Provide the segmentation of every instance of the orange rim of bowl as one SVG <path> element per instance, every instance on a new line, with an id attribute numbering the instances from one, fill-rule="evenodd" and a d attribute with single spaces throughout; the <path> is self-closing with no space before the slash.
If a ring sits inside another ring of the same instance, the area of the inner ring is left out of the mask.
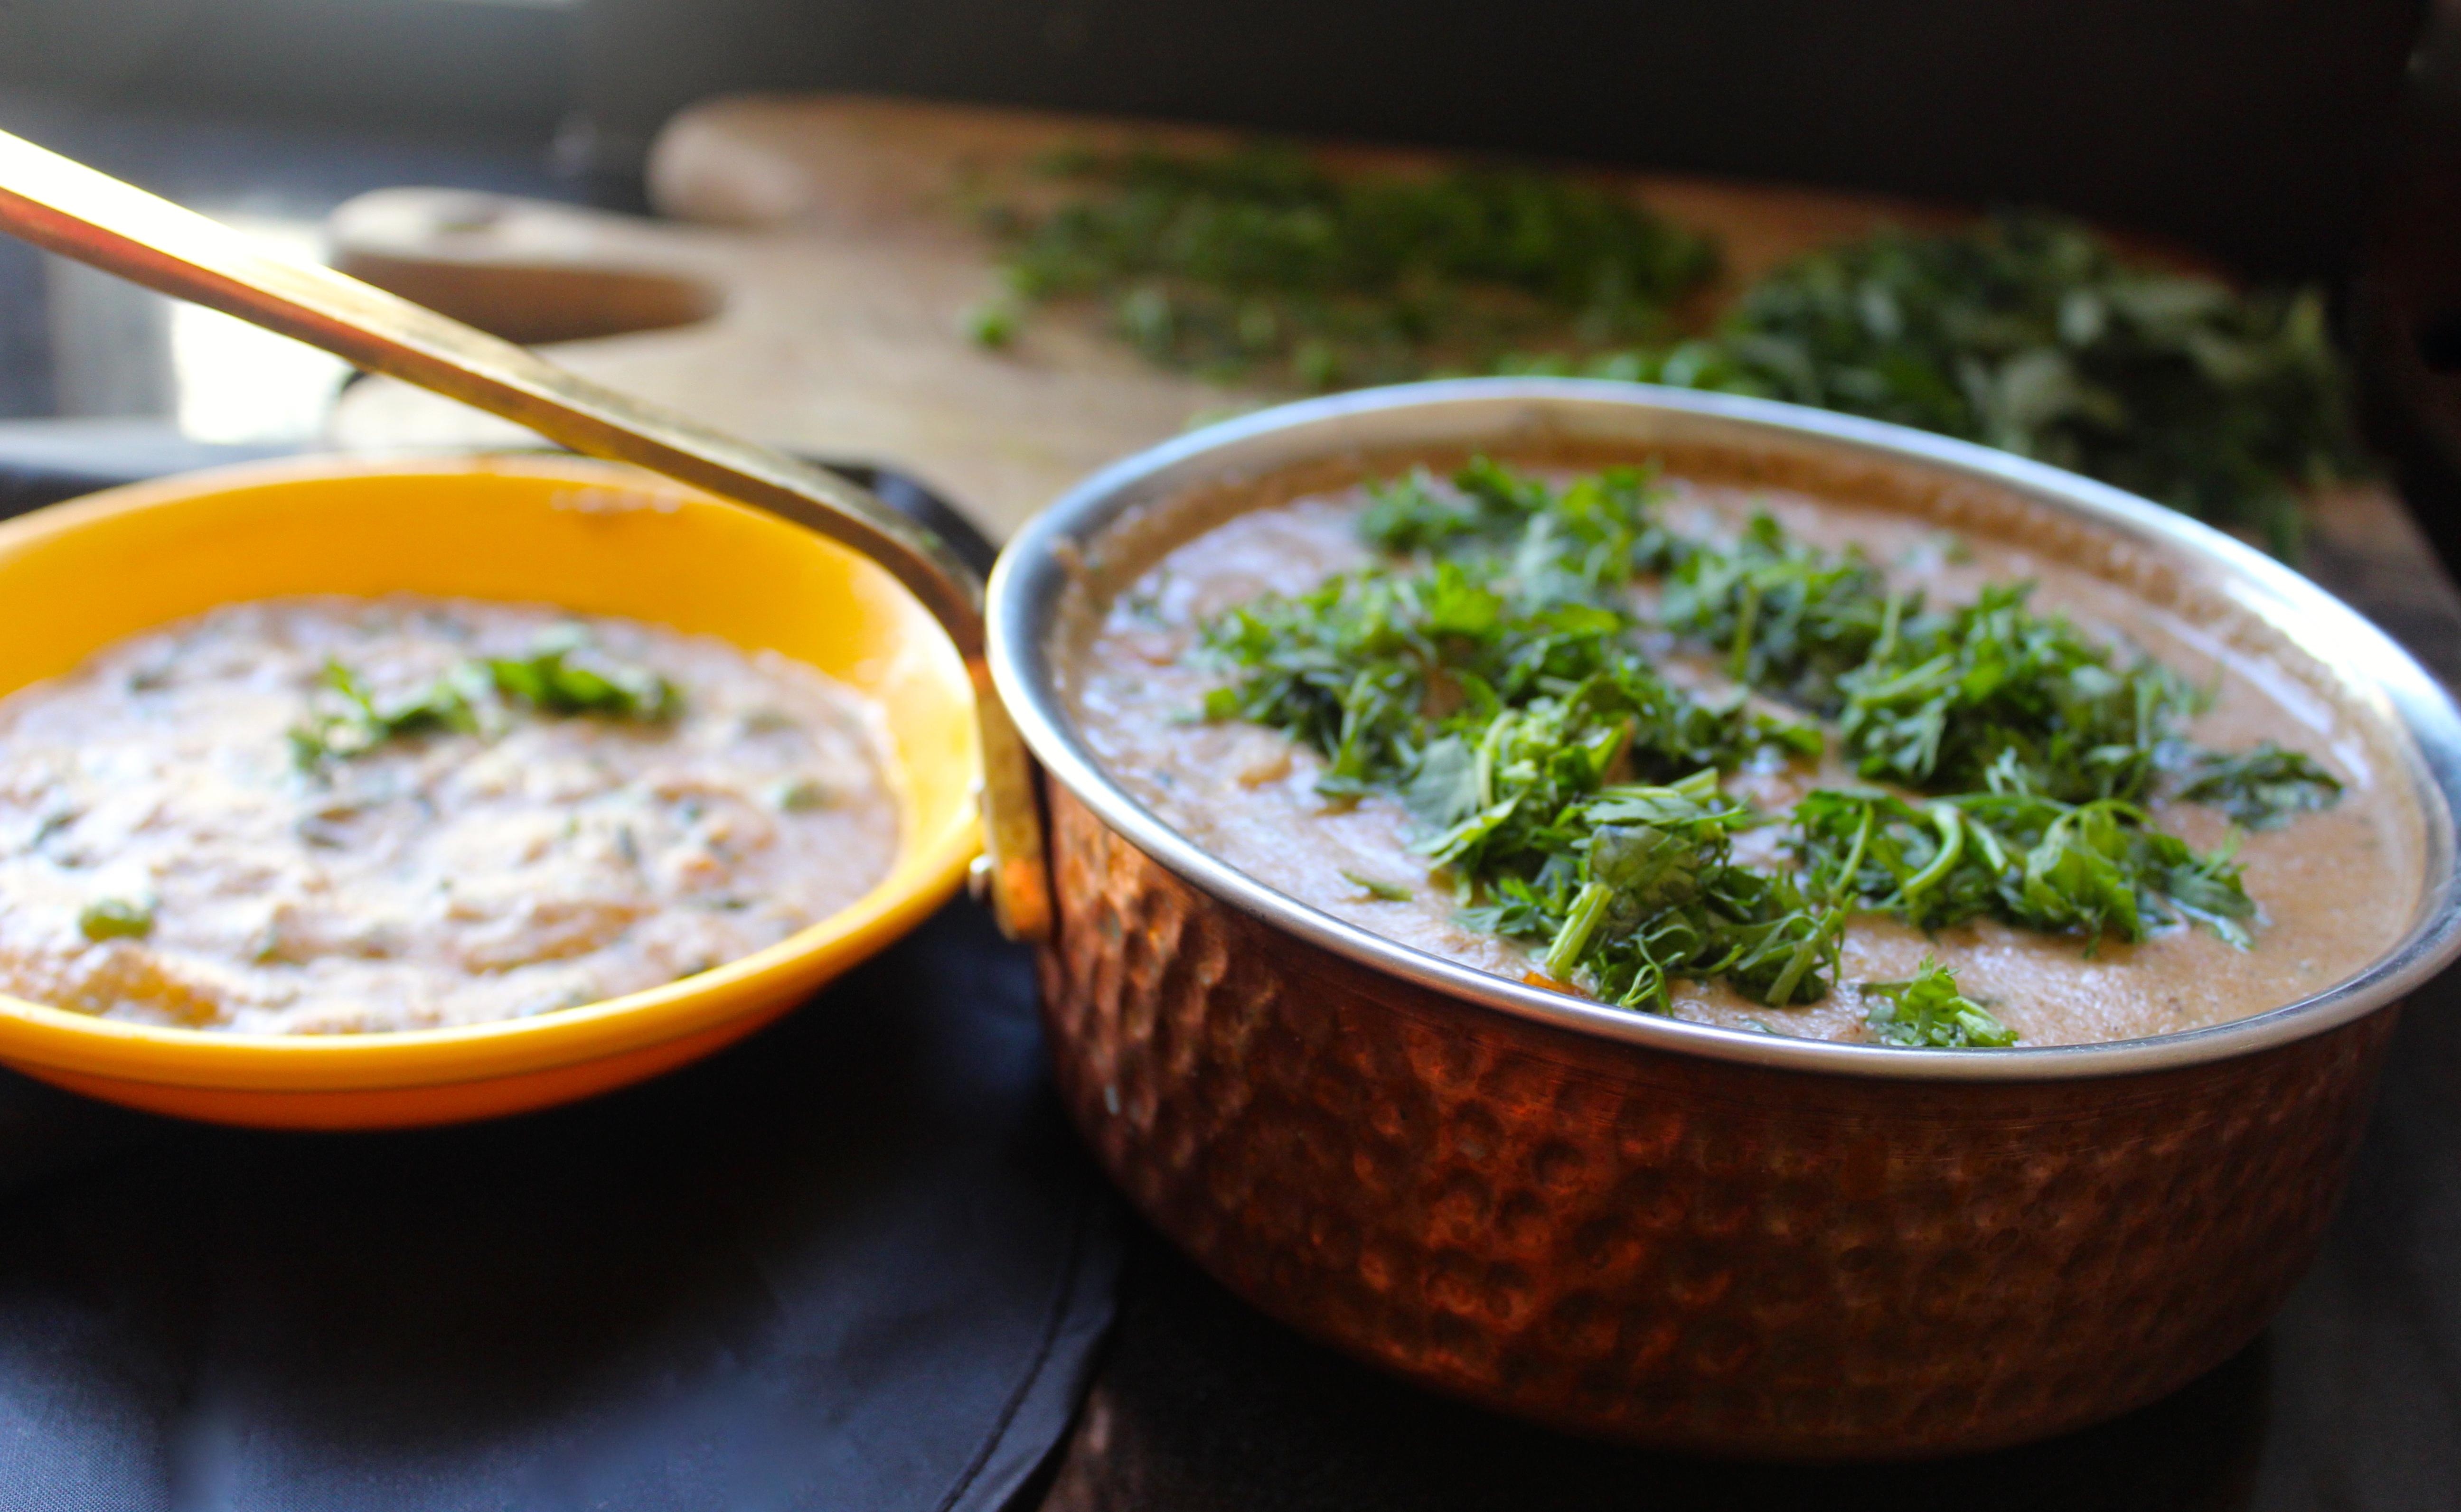
<path id="1" fill-rule="evenodd" d="M 653 989 L 534 1016 L 427 1029 L 328 1034 L 267 1034 L 161 1026 L 101 1018 L 0 993 L 0 1061 L 129 1082 L 208 1090 L 312 1093 L 403 1089 L 522 1075 L 598 1060 L 676 1039 L 752 1013 L 797 990 L 812 990 L 910 930 L 956 891 L 980 848 L 979 829 L 971 800 L 926 825 L 901 759 L 890 759 L 891 777 L 905 810 L 898 856 L 882 881 L 856 902 L 765 948 L 707 971 Z M 344 462 L 323 458 L 244 464 L 115 488 L 0 523 L 0 554 L 11 553 L 112 517 L 263 486 L 363 479 L 535 478 L 546 481 L 616 487 L 742 511 L 743 507 L 639 470 L 576 457 L 479 455 L 387 462 Z"/>

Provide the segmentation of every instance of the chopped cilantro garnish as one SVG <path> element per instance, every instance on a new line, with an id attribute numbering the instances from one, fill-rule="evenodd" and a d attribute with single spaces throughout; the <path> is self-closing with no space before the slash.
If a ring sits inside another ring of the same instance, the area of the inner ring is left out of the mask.
<path id="1" fill-rule="evenodd" d="M 2343 790 L 2343 784 L 2310 756 L 2283 749 L 2269 740 L 2245 753 L 2198 752 L 2188 760 L 2181 773 L 2183 798 L 2218 807 L 2235 820 L 2251 828 L 2278 828 L 2299 814 L 2331 807 Z"/>
<path id="2" fill-rule="evenodd" d="M 2003 1048 L 2017 1044 L 2019 1036 L 1980 1006 L 1959 994 L 1954 974 L 1932 955 L 1925 954 L 1915 977 L 1904 981 L 1863 983 L 1861 991 L 1872 1000 L 1866 1021 L 1886 1044 L 1915 1048 Z"/>
<path id="3" fill-rule="evenodd" d="M 1443 483 L 1422 474 L 1374 490 L 1359 528 L 1395 561 L 1231 609 L 1207 626 L 1199 653 L 1224 673 L 1203 713 L 1281 729 L 1326 758 L 1316 790 L 1338 800 L 1384 794 L 1412 816 L 1416 848 L 1461 890 L 1464 924 L 1544 948 L 1537 977 L 1629 1007 L 1666 1012 L 1674 980 L 1718 978 L 1770 1006 L 1809 1001 L 1828 991 L 1849 911 L 1874 908 L 1927 931 L 1984 917 L 2039 931 L 2131 942 L 2191 921 L 2244 949 L 2255 914 L 2232 843 L 2204 854 L 2157 827 L 2145 804 L 2172 773 L 2181 796 L 2261 823 L 2332 801 L 2340 785 L 2310 758 L 2268 745 L 2236 757 L 2194 749 L 2179 734 L 2205 696 L 2151 658 L 2134 658 L 2028 605 L 2029 584 L 1992 585 L 1972 605 L 1935 609 L 1855 553 L 1827 554 L 1794 542 L 1765 517 L 1728 547 L 1668 531 L 1648 475 L 1625 469 L 1558 484 L 1479 460 Z M 1754 758 L 1819 756 L 1820 729 L 1751 711 L 1741 692 L 1711 696 L 1676 688 L 1652 664 L 1633 580 L 1659 575 L 1659 619 L 1747 682 L 1836 720 L 1842 749 L 1863 773 L 1902 790 L 1814 791 L 1793 810 L 1789 867 L 1737 862 L 1731 838 L 1760 820 L 1719 788 L 1719 775 Z M 1971 1044 L 1997 1031 L 1986 1015 L 1958 1022 Z"/>
<path id="4" fill-rule="evenodd" d="M 319 684 L 327 697 L 307 721 L 288 732 L 295 766 L 312 774 L 330 761 L 356 756 L 396 738 L 435 732 L 478 733 L 491 726 L 490 700 L 524 703 L 546 713 L 655 721 L 672 717 L 681 709 L 681 694 L 665 676 L 602 656 L 573 630 L 549 635 L 527 658 L 496 658 L 464 663 L 407 699 L 380 705 L 353 669 L 329 659 Z"/>
<path id="5" fill-rule="evenodd" d="M 1579 984 L 1618 1006 L 1666 1012 L 1674 979 L 1723 977 L 1744 995 L 1777 1007 L 1825 996 L 1836 964 L 1843 916 L 1838 908 L 1804 898 L 1789 877 L 1732 863 L 1731 836 L 1758 821 L 1747 807 L 1719 792 L 1715 772 L 1704 771 L 1666 787 L 1610 787 L 1568 808 L 1552 830 L 1483 877 L 1487 903 L 1464 912 L 1465 924 L 1548 945 L 1539 971 L 1550 980 Z"/>
<path id="6" fill-rule="evenodd" d="M 2043 614 L 2029 607 L 2030 583 L 1988 585 L 1976 603 L 1944 612 L 1914 614 L 1884 638 L 1862 666 L 1841 677 L 1840 738 L 1863 776 L 1933 791 L 1978 789 L 1995 770 L 2018 773 L 2027 788 L 2069 801 L 2144 797 L 2155 774 L 2157 755 L 2204 701 L 2195 689 L 2150 657 L 2123 664 L 2110 647 L 2087 638 L 2063 616 Z"/>
<path id="7" fill-rule="evenodd" d="M 1560 802 L 1619 775 L 1658 779 L 1707 767 L 1731 769 L 1764 747 L 1816 751 L 1817 732 L 1748 712 L 1738 699 L 1700 700 L 1666 683 L 1638 652 L 1633 620 L 1597 603 L 1526 601 L 1508 578 L 1444 562 L 1422 573 L 1374 568 L 1337 577 L 1304 596 L 1265 596 L 1209 626 L 1204 652 L 1230 674 L 1207 699 L 1208 717 L 1244 719 L 1291 732 L 1329 758 L 1316 788 L 1331 797 L 1394 791 L 1428 824 L 1461 830 L 1438 859 L 1456 860 L 1496 830 L 1544 822 Z"/>
<path id="8" fill-rule="evenodd" d="M 1059 154 L 1047 166 L 1065 187 L 1048 211 L 1001 204 L 991 212 L 1011 289 L 1025 300 L 1095 299 L 1119 335 L 1159 362 L 1223 378 L 1261 378 L 1314 389 L 1404 380 L 1448 372 L 1570 373 L 1774 396 L 1971 439 L 2082 472 L 2207 520 L 2253 527 L 2287 556 L 2300 535 L 2297 489 L 2366 470 L 2320 288 L 2234 289 L 2215 280 L 2129 265 L 2088 228 L 2047 212 L 2008 212 L 1948 234 L 1880 233 L 1806 255 L 1761 277 L 1712 330 L 1681 332 L 1668 311 L 1714 275 L 1716 245 L 1612 190 L 1558 175 L 1492 167 L 1424 176 L 1333 175 L 1287 146 L 1206 155 L 1147 151 Z M 1017 310 L 1002 298 L 968 315 L 973 338 L 994 348 L 1014 337 Z"/>
<path id="9" fill-rule="evenodd" d="M 837 800 L 837 796 L 831 787 L 818 778 L 806 776 L 791 778 L 778 784 L 772 791 L 773 801 L 781 811 L 790 813 L 811 812 L 832 806 Z"/>
<path id="10" fill-rule="evenodd" d="M 2201 518 L 2256 525 L 2282 551 L 2297 541 L 2296 486 L 2363 469 L 2321 290 L 2236 292 L 2217 281 L 2129 266 L 2084 226 L 2049 215 L 2015 213 L 1955 233 L 1919 237 L 1891 232 L 1808 256 L 1765 279 L 1743 298 L 1718 340 L 1741 377 L 1777 396 L 1970 438 L 2096 477 Z"/>
<path id="11" fill-rule="evenodd" d="M 480 727 L 472 678 L 462 671 L 439 680 L 409 699 L 380 708 L 355 672 L 337 660 L 328 660 L 321 678 L 322 689 L 335 696 L 330 705 L 289 732 L 294 762 L 303 771 L 314 771 L 326 761 L 355 756 L 394 738 L 436 731 L 473 732 Z"/>
<path id="12" fill-rule="evenodd" d="M 1656 518 L 1660 493 L 1653 471 L 1620 466 L 1581 478 L 1558 488 L 1481 458 L 1456 472 L 1450 490 L 1440 489 L 1424 471 L 1372 488 L 1359 529 L 1367 543 L 1397 554 L 1432 551 L 1458 559 L 1476 557 L 1510 570 L 1527 597 L 1614 596 L 1637 575 L 1663 571 L 1687 555 L 1690 544 Z"/>
<path id="13" fill-rule="evenodd" d="M 985 349 L 997 350 L 1005 348 L 1014 342 L 1017 331 L 1018 314 L 1016 308 L 1007 301 L 992 299 L 970 308 L 960 315 L 961 327 L 970 340 Z"/>
<path id="14" fill-rule="evenodd" d="M 149 934 L 155 922 L 155 906 L 148 901 L 106 897 L 88 905 L 80 911 L 77 921 L 79 931 L 88 940 L 97 942 L 115 938 L 141 938 Z"/>
<path id="15" fill-rule="evenodd" d="M 1661 615 L 1667 627 L 1725 660 L 1730 676 L 1839 720 L 1841 740 L 1863 776 L 1933 791 L 1979 789 L 1991 769 L 2014 760 L 2029 787 L 2071 801 L 2145 796 L 2166 744 L 2202 701 L 2194 690 L 2149 657 L 2123 662 L 2113 648 L 2086 636 L 2063 617 L 2031 609 L 2029 583 L 1988 585 L 1976 604 L 1930 611 L 1919 590 L 1895 590 L 1859 552 L 1827 553 L 1793 541 L 1765 514 L 1729 549 L 1694 548 L 1667 582 Z"/>
<path id="16" fill-rule="evenodd" d="M 670 680 L 648 669 L 621 663 L 597 653 L 577 636 L 549 637 L 526 658 L 490 658 L 482 664 L 496 692 L 550 714 L 589 714 L 647 721 L 667 719 L 681 710 L 681 695 Z"/>
<path id="17" fill-rule="evenodd" d="M 1808 795 L 1795 806 L 1793 849 L 1806 873 L 1826 895 L 1855 902 L 1929 931 L 1985 916 L 2039 931 L 2137 942 L 2160 926 L 2192 919 L 2242 949 L 2252 944 L 2246 926 L 2256 909 L 2241 886 L 2234 845 L 2206 855 L 2154 827 L 2143 808 L 2112 799 L 2073 805 L 2013 787 L 1915 803 L 1881 792 L 1823 790 Z"/>
<path id="18" fill-rule="evenodd" d="M 1561 598 L 1557 561 L 1524 578 L 1530 553 L 1509 549 L 1410 571 L 1378 568 L 1337 577 L 1308 595 L 1266 598 L 1230 611 L 1209 626 L 1203 651 L 1230 675 L 1207 699 L 1208 717 L 1246 719 L 1286 731 L 1327 757 L 1317 791 L 1338 799 L 1382 792 L 1400 800 L 1420 825 L 1419 851 L 1464 881 L 1472 899 L 1465 918 L 1498 933 L 1549 942 L 1549 974 L 1563 981 L 1585 975 L 1602 997 L 1663 1010 L 1673 975 L 1723 976 L 1768 1003 L 1808 1000 L 1826 991 L 1839 926 L 1835 908 L 1804 901 L 1786 881 L 1728 863 L 1729 835 L 1751 816 L 1718 793 L 1716 775 L 1766 749 L 1806 756 L 1819 750 L 1818 732 L 1748 712 L 1740 699 L 1701 700 L 1672 686 L 1648 665 L 1630 617 L 1598 602 Z M 1549 538 L 1540 516 L 1523 539 Z"/>
<path id="19" fill-rule="evenodd" d="M 1896 624 L 1904 606 L 1892 602 L 1879 573 L 1855 551 L 1832 557 L 1789 540 L 1774 520 L 1761 514 L 1729 550 L 1683 549 L 1667 553 L 1681 558 L 1666 582 L 1659 614 L 1667 628 L 1723 656 L 1735 681 L 1766 689 L 1817 713 L 1833 715 L 1841 700 L 1839 680 L 1863 662 Z"/>

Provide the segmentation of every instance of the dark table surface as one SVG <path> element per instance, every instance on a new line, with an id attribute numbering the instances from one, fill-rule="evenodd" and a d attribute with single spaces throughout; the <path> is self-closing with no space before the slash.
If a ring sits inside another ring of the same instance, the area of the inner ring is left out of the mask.
<path id="1" fill-rule="evenodd" d="M 1115 1259 L 1108 1195 L 1075 1144 L 1047 1089 L 1029 960 L 960 901 L 774 1026 L 713 1057 L 638 1087 L 535 1115 L 440 1129 L 334 1135 L 218 1128 L 108 1109 L 0 1070 L 0 1506 L 14 1512 L 1000 1512 L 1034 1479 L 1066 1428 L 1110 1309 Z"/>

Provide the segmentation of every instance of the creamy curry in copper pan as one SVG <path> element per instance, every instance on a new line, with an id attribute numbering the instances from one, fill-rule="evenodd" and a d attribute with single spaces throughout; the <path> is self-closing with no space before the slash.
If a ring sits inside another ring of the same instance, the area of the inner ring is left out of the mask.
<path id="1" fill-rule="evenodd" d="M 2026 543 L 1955 533 L 1851 497 L 1640 467 L 1551 465 L 1384 469 L 1373 483 L 1261 483 L 1123 524 L 1064 658 L 1066 690 L 1094 753 L 1133 795 L 1194 841 L 1278 890 L 1387 938 L 1504 975 L 1680 1018 L 1781 1034 L 1931 1047 L 2060 1045 L 2174 1033 L 2254 1014 L 2335 984 L 2380 955 L 2408 926 L 2422 882 L 2419 823 L 2377 729 L 2281 650 L 2246 646 Z"/>

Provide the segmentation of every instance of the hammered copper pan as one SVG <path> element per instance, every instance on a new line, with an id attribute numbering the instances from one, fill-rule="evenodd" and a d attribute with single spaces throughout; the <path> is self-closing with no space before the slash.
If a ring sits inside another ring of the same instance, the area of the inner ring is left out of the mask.
<path id="1" fill-rule="evenodd" d="M 1047 773 L 1059 916 L 1040 969 L 1062 1095 L 1095 1152 L 1141 1209 L 1219 1278 L 1266 1311 L 1419 1383 L 1559 1428 L 1685 1450 L 1814 1459 L 1905 1457 L 1990 1448 L 2077 1428 L 2165 1395 L 2246 1344 L 2308 1264 L 2342 1188 L 2401 994 L 2454 954 L 2461 716 L 2422 669 L 2355 613 L 2265 557 L 2143 500 L 2003 454 L 1796 407 L 1597 383 L 1486 379 L 1375 392 L 1288 407 L 1186 437 L 1095 477 L 1016 540 L 992 585 L 993 662 L 1004 696 Z M 1067 623 L 1138 564 L 1125 542 L 1174 500 L 1300 467 L 1365 472 L 1474 445 L 1494 450 L 1723 457 L 1777 480 L 1841 486 L 1980 534 L 2016 535 L 2228 635 L 2264 640 L 2380 721 L 2423 818 L 2427 883 L 2401 945 L 2352 981 L 2258 1018 L 2118 1045 L 1925 1053 L 1771 1037 L 1625 1013 L 1491 976 L 1388 942 L 1277 894 L 1194 848 L 1104 777 L 1076 733 L 1061 688 Z"/>

